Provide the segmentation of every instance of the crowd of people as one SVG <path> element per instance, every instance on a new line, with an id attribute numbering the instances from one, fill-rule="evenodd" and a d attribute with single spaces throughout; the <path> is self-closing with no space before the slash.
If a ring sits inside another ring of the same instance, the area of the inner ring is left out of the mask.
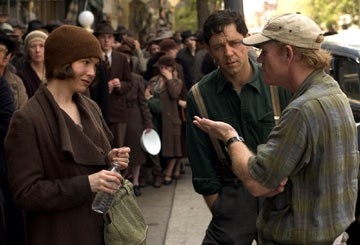
<path id="1" fill-rule="evenodd" d="M 309 18 L 300 14 L 287 14 L 271 18 L 260 34 L 250 36 L 243 16 L 229 9 L 213 12 L 206 20 L 202 29 L 197 31 L 185 30 L 174 33 L 166 28 L 149 35 L 145 43 L 140 43 L 130 30 L 115 28 L 106 20 L 96 23 L 93 33 L 72 23 L 60 22 L 45 24 L 38 20 L 29 21 L 26 28 L 11 22 L 0 24 L 0 116 L 1 120 L 0 191 L 0 239 L 3 244 L 103 244 L 102 233 L 103 225 L 102 216 L 91 211 L 91 203 L 97 191 L 116 192 L 123 178 L 131 179 L 135 195 L 140 196 L 142 187 L 149 185 L 158 188 L 171 184 L 182 176 L 186 162 L 191 165 L 194 190 L 203 196 L 212 216 L 202 244 L 229 244 L 250 245 L 254 239 L 260 244 L 331 244 L 338 239 L 344 245 L 348 237 L 344 232 L 354 220 L 359 162 L 356 129 L 349 103 L 337 84 L 326 72 L 331 57 L 320 48 L 323 38 L 321 29 Z M 153 129 L 158 133 L 162 143 L 160 154 L 148 154 L 139 141 L 142 134 Z M 282 114 L 279 121 L 275 120 L 273 98 L 269 85 L 276 85 L 279 105 Z M 202 118 L 193 87 L 198 85 L 209 118 Z M 119 164 L 123 169 L 121 175 L 107 170 L 110 163 Z M 261 48 L 259 57 L 252 47 Z M 218 139 L 220 150 L 216 149 L 214 140 Z"/>

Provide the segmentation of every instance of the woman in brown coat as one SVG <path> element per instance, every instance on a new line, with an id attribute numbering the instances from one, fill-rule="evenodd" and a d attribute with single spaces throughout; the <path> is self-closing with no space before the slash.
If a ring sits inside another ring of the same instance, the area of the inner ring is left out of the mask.
<path id="1" fill-rule="evenodd" d="M 182 156 L 181 139 L 181 120 L 179 114 L 178 101 L 183 85 L 183 81 L 178 77 L 178 73 L 176 69 L 176 63 L 174 58 L 168 55 L 162 55 L 154 66 L 159 69 L 159 74 L 150 79 L 147 89 L 147 94 L 151 95 L 154 98 L 159 99 L 161 110 L 161 117 L 157 126 L 159 131 L 162 143 L 161 156 L 166 160 L 166 166 L 164 170 L 164 184 L 171 184 L 172 179 L 172 175 L 177 159 Z"/>
<path id="2" fill-rule="evenodd" d="M 26 235 L 26 241 L 27 245 L 70 244 L 104 245 L 103 232 L 104 224 L 102 215 L 91 210 L 91 205 L 96 192 L 103 191 L 114 194 L 119 187 L 122 176 L 117 173 L 106 170 L 110 162 L 115 162 L 123 168 L 127 168 L 130 148 L 121 148 L 111 149 L 110 140 L 112 136 L 103 119 L 97 105 L 83 94 L 94 79 L 96 67 L 101 58 L 101 52 L 99 44 L 95 37 L 84 29 L 79 27 L 64 25 L 53 31 L 49 36 L 45 44 L 45 58 L 47 86 L 41 85 L 36 93 L 25 106 L 14 114 L 5 143 L 10 185 L 15 201 L 25 211 Z"/>

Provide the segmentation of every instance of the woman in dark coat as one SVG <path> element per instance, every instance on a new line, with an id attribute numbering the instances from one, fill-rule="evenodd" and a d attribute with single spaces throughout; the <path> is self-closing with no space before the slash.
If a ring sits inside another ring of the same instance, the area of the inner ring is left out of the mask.
<path id="1" fill-rule="evenodd" d="M 107 170 L 110 161 L 120 165 L 123 169 L 127 167 L 130 149 L 126 147 L 111 149 L 110 140 L 112 136 L 103 119 L 99 108 L 94 102 L 84 95 L 95 76 L 96 66 L 101 58 L 101 51 L 99 43 L 95 37 L 84 29 L 79 27 L 64 25 L 53 31 L 49 36 L 45 44 L 45 59 L 47 86 L 41 85 L 36 93 L 25 106 L 14 114 L 5 143 L 5 147 L 9 173 L 10 186 L 16 203 L 25 210 L 26 236 L 27 245 L 71 244 L 104 245 L 103 232 L 104 227 L 103 216 L 91 210 L 91 205 L 97 191 L 104 191 L 110 193 L 115 193 L 119 187 L 122 177 L 119 173 L 111 172 Z"/>
<path id="2" fill-rule="evenodd" d="M 141 166 L 146 163 L 146 152 L 142 148 L 140 144 L 140 139 L 144 130 L 149 130 L 153 128 L 152 119 L 151 113 L 150 113 L 147 102 L 144 95 L 144 80 L 142 76 L 132 72 L 132 87 L 130 91 L 126 94 L 126 102 L 128 113 L 128 120 L 129 122 L 126 129 L 125 143 L 124 145 L 128 146 L 132 149 L 132 153 L 130 159 L 130 163 L 129 167 L 131 172 L 135 195 L 138 196 L 142 194 L 139 187 L 139 178 Z"/>
<path id="3" fill-rule="evenodd" d="M 153 98 L 156 98 L 160 100 L 161 114 L 159 122 L 157 126 L 158 127 L 162 143 L 161 156 L 165 159 L 166 163 L 164 171 L 164 184 L 171 184 L 173 171 L 177 160 L 182 156 L 181 139 L 181 121 L 179 111 L 178 102 L 183 86 L 183 81 L 178 77 L 178 73 L 176 69 L 176 63 L 174 58 L 168 55 L 162 55 L 155 65 L 159 70 L 159 75 L 155 76 L 149 81 L 147 89 L 147 94 L 151 94 Z"/>
<path id="4" fill-rule="evenodd" d="M 40 30 L 35 30 L 26 35 L 24 42 L 24 46 L 27 54 L 24 65 L 17 69 L 17 74 L 22 80 L 25 86 L 27 94 L 29 98 L 33 96 L 37 90 L 40 85 L 46 83 L 45 71 L 44 56 L 44 44 L 48 36 L 44 31 Z"/>

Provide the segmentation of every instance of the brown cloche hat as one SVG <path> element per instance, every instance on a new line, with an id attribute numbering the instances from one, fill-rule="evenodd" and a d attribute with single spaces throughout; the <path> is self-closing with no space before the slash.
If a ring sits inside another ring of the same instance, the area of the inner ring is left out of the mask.
<path id="1" fill-rule="evenodd" d="M 168 38 L 163 40 L 159 42 L 160 49 L 162 52 L 166 52 L 173 49 L 176 49 L 178 47 L 177 43 L 172 39 Z"/>
<path id="2" fill-rule="evenodd" d="M 46 75 L 48 76 L 49 72 L 53 71 L 54 69 L 63 67 L 64 65 L 69 64 L 77 60 L 92 57 L 100 59 L 102 58 L 102 54 L 100 44 L 96 37 L 90 33 L 85 29 L 81 27 L 70 25 L 62 25 L 51 32 L 47 39 L 45 43 L 45 61 Z"/>
<path id="3" fill-rule="evenodd" d="M 103 20 L 105 21 L 100 21 L 96 26 L 94 31 L 94 35 L 97 36 L 101 34 L 110 34 L 114 35 L 118 34 L 114 29 L 109 21 Z"/>

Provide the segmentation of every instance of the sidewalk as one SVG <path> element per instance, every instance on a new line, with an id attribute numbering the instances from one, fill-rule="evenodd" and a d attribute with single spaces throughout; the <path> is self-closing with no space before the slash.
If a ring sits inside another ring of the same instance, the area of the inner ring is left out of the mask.
<path id="1" fill-rule="evenodd" d="M 181 176 L 179 180 L 173 181 L 172 185 L 162 187 L 157 189 L 150 186 L 141 189 L 142 195 L 137 198 L 138 203 L 143 212 L 145 219 L 149 226 L 148 234 L 146 244 L 149 245 L 192 245 L 201 244 L 206 229 L 211 219 L 211 215 L 201 195 L 194 192 L 191 181 L 191 168 L 185 164 L 185 174 Z"/>

